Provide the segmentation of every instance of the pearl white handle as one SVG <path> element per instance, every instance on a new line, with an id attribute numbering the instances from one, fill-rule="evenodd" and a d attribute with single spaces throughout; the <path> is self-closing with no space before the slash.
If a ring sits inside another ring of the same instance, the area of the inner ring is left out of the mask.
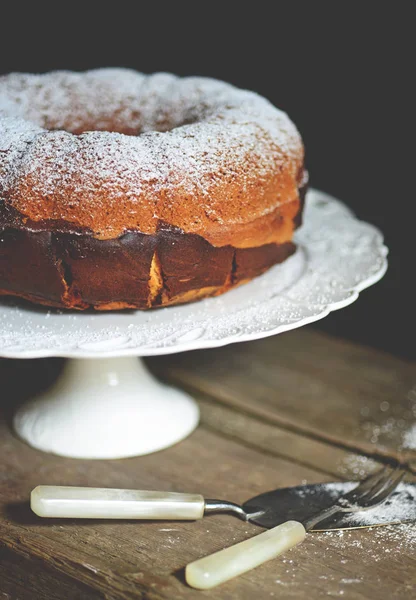
<path id="1" fill-rule="evenodd" d="M 205 504 L 204 499 L 201 495 L 167 492 L 75 487 L 47 486 L 39 486 L 32 491 L 31 498 L 31 508 L 39 517 L 62 518 L 137 519 L 160 520 L 195 520 L 203 517 Z"/>
<path id="2" fill-rule="evenodd" d="M 189 585 L 198 589 L 210 589 L 250 570 L 270 560 L 303 541 L 307 532 L 301 523 L 294 521 L 289 521 L 276 527 L 247 540 L 198 560 L 186 566 L 186 580 Z"/>

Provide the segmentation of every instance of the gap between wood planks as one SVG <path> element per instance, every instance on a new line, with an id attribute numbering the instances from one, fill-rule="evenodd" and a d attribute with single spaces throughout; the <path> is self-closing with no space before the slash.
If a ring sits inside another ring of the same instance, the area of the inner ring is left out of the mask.
<path id="1" fill-rule="evenodd" d="M 386 419 L 412 425 L 412 402 L 406 392 L 416 379 L 416 371 L 413 365 L 370 349 L 330 338 L 310 330 L 292 332 L 288 334 L 214 350 L 202 351 L 148 359 L 149 366 L 158 376 L 212 402 L 262 422 L 327 445 L 376 459 L 384 463 L 392 462 L 398 458 L 412 463 L 416 454 L 409 449 L 399 452 L 403 431 L 395 426 L 395 430 L 386 433 Z M 383 430 L 379 443 L 374 443 L 371 438 L 373 429 Z"/>
<path id="2" fill-rule="evenodd" d="M 157 375 L 167 383 L 180 385 L 184 389 L 193 395 L 200 405 L 201 411 L 201 424 L 220 435 L 234 439 L 240 443 L 269 455 L 278 456 L 288 459 L 301 465 L 306 465 L 328 474 L 340 476 L 340 472 L 330 468 L 326 469 L 314 463 L 284 452 L 274 450 L 259 443 L 260 437 L 253 442 L 248 441 L 245 436 L 252 430 L 261 425 L 277 433 L 296 436 L 306 441 L 309 446 L 313 442 L 316 449 L 320 445 L 331 453 L 337 448 L 344 455 L 348 453 L 366 457 L 376 462 L 384 464 L 393 464 L 398 459 L 398 454 L 383 452 L 376 450 L 370 451 L 365 447 L 341 441 L 337 438 L 304 428 L 300 425 L 267 413 L 262 414 L 261 407 L 255 404 L 252 411 L 246 406 L 237 405 L 232 398 L 212 395 L 205 391 L 201 380 L 196 383 L 191 381 L 188 372 L 176 368 L 162 371 L 156 370 Z M 226 426 L 234 421 L 236 415 L 247 420 L 246 426 L 239 431 L 231 430 Z M 409 461 L 403 466 L 411 473 L 416 473 L 416 464 Z M 221 407 L 224 419 L 213 418 L 214 411 L 218 411 Z M 341 478 L 348 479 L 349 475 L 348 469 Z"/>
<path id="3" fill-rule="evenodd" d="M 348 462 L 354 463 L 354 457 L 365 457 L 369 459 L 366 463 L 366 469 L 370 472 L 376 469 L 377 465 L 393 463 L 394 459 L 383 454 L 362 452 L 353 446 L 348 446 L 341 443 L 330 443 L 318 435 L 310 434 L 301 434 L 293 427 L 284 428 L 272 423 L 266 418 L 258 415 L 254 416 L 240 407 L 231 409 L 219 400 L 211 397 L 206 397 L 199 392 L 193 395 L 200 405 L 201 415 L 201 426 L 227 439 L 232 439 L 246 447 L 267 455 L 285 459 L 296 464 L 314 469 L 327 475 L 334 476 L 338 479 L 361 479 L 364 473 L 354 472 L 352 467 L 348 467 Z M 411 465 L 405 465 L 410 474 L 416 472 Z"/>

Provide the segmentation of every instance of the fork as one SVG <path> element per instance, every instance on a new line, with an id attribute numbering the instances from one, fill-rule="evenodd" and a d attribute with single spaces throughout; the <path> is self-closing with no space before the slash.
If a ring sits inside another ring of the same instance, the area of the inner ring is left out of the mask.
<path id="1" fill-rule="evenodd" d="M 257 536 L 198 560 L 187 565 L 185 573 L 187 583 L 191 586 L 198 589 L 209 589 L 250 570 L 279 555 L 303 541 L 307 532 L 323 521 L 339 513 L 353 513 L 367 510 L 383 502 L 397 487 L 405 475 L 405 471 L 398 466 L 392 467 L 388 466 L 375 473 L 370 475 L 349 492 L 338 498 L 333 505 L 313 515 L 303 523 L 295 521 L 288 521 Z"/>
<path id="2" fill-rule="evenodd" d="M 387 466 L 370 475 L 357 485 L 354 489 L 338 498 L 335 504 L 321 511 L 307 520 L 304 525 L 306 531 L 312 529 L 319 523 L 341 512 L 353 513 L 368 510 L 381 503 L 395 490 L 405 475 L 405 471 L 398 466 L 393 467 Z"/>

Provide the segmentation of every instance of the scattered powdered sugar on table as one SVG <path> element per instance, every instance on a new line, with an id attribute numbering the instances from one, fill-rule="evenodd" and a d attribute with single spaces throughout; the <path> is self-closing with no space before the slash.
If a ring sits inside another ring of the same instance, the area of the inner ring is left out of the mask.
<path id="1" fill-rule="evenodd" d="M 416 450 L 416 423 L 415 423 L 404 433 L 403 440 L 403 448 L 411 450 Z"/>
<path id="2" fill-rule="evenodd" d="M 414 524 L 403 523 L 376 527 L 369 527 L 366 531 L 365 536 L 361 535 L 358 537 L 353 531 L 336 531 L 318 532 L 312 535 L 318 536 L 317 539 L 325 541 L 331 545 L 328 548 L 342 549 L 350 547 L 360 549 L 367 554 L 369 560 L 378 562 L 386 558 L 386 555 L 399 555 L 403 552 L 412 553 L 416 551 L 416 528 Z"/>
<path id="3" fill-rule="evenodd" d="M 407 391 L 403 398 L 397 398 L 397 401 L 390 401 L 383 400 L 377 407 L 363 405 L 360 409 L 361 422 L 357 428 L 356 433 L 359 439 L 363 438 L 373 446 L 375 453 L 381 452 L 391 454 L 392 449 L 396 451 L 397 456 L 412 466 L 414 453 L 416 449 L 416 384 Z M 346 479 L 361 479 L 380 467 L 378 463 L 368 456 L 351 453 L 342 458 L 337 471 Z"/>
<path id="4" fill-rule="evenodd" d="M 416 384 L 407 392 L 407 399 L 409 403 L 409 411 L 414 422 L 411 424 L 408 423 L 406 428 L 403 434 L 402 447 L 405 450 L 416 450 Z"/>
<path id="5" fill-rule="evenodd" d="M 286 553 L 280 563 L 276 561 L 273 581 L 278 586 L 285 589 L 288 598 L 297 598 L 300 573 L 304 584 L 305 569 L 307 569 L 308 584 L 311 598 L 332 597 L 349 597 L 350 592 L 355 599 L 359 593 L 359 587 L 368 585 L 363 597 L 369 597 L 368 592 L 374 585 L 379 586 L 384 585 L 381 569 L 371 570 L 371 563 L 384 564 L 391 571 L 396 560 L 399 565 L 403 555 L 416 557 L 416 528 L 414 524 L 398 524 L 356 530 L 317 532 L 307 534 L 304 544 Z M 411 598 L 414 590 L 414 581 L 408 580 L 390 581 L 390 585 L 396 585 L 397 595 L 393 598 Z M 357 561 L 368 567 L 368 569 L 361 569 L 357 575 Z M 305 561 L 315 566 L 311 571 Z"/>
<path id="6" fill-rule="evenodd" d="M 383 568 L 393 570 L 395 563 L 400 565 L 402 555 L 415 556 L 416 546 L 416 527 L 410 524 L 398 524 L 360 530 L 319 532 L 307 534 L 305 542 L 297 548 L 286 553 L 283 558 L 274 562 L 274 571 L 269 578 L 277 587 L 276 593 L 270 594 L 282 598 L 298 598 L 300 579 L 305 585 L 305 572 L 307 575 L 307 582 L 310 598 L 339 597 L 351 598 L 371 597 L 368 592 L 383 585 Z M 392 589 L 396 586 L 394 599 L 411 598 L 414 591 L 414 581 L 394 578 L 389 583 Z M 370 568 L 361 568 L 357 574 L 357 561 Z M 373 563 L 380 565 L 381 569 L 370 569 Z"/>
<path id="7" fill-rule="evenodd" d="M 350 479 L 357 480 L 365 478 L 366 476 L 380 468 L 379 463 L 366 456 L 353 453 L 348 453 L 342 460 L 337 469 L 340 474 L 346 479 Z"/>
<path id="8" fill-rule="evenodd" d="M 371 411 L 369 407 L 365 406 L 361 407 L 361 416 L 367 419 L 362 422 L 361 427 L 366 439 L 377 448 L 383 449 L 386 445 L 395 446 L 398 452 L 402 452 L 416 450 L 416 384 L 407 393 L 403 401 L 399 402 L 393 402 L 381 401 L 378 413 Z"/>

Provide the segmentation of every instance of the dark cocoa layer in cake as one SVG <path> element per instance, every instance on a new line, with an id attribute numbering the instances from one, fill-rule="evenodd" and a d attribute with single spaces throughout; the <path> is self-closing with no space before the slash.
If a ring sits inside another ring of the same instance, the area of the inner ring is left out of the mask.
<path id="1" fill-rule="evenodd" d="M 0 234 L 0 295 L 20 296 L 34 302 L 56 307 L 85 309 L 91 306 L 98 309 L 125 308 L 129 307 L 142 309 L 187 301 L 221 293 L 265 271 L 274 264 L 281 262 L 295 251 L 293 243 L 271 244 L 251 249 L 235 249 L 230 246 L 215 248 L 198 235 L 162 230 L 155 235 L 146 235 L 131 231 L 115 240 L 97 240 L 91 236 L 40 231 L 35 232 L 13 229 L 7 229 Z"/>
<path id="2" fill-rule="evenodd" d="M 220 294 L 262 273 L 272 266 L 285 260 L 296 250 L 292 242 L 280 244 L 267 244 L 253 248 L 215 247 L 199 235 L 185 233 L 166 224 L 160 224 L 158 232 L 151 235 L 130 231 L 115 239 L 98 240 L 88 231 L 67 231 L 54 222 L 53 230 L 39 229 L 43 225 L 20 224 L 16 215 L 0 210 L 0 295 L 18 296 L 40 304 L 62 308 L 85 309 L 91 307 L 101 310 L 128 308 L 144 309 L 186 302 Z M 300 190 L 301 208 L 295 220 L 295 227 L 300 225 L 306 187 Z"/>

